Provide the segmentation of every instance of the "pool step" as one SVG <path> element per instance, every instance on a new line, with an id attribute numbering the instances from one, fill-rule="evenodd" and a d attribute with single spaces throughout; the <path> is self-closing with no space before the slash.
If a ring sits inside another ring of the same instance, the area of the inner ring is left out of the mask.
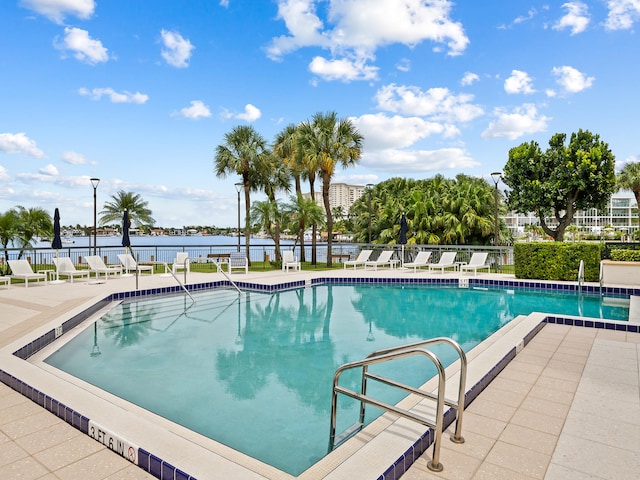
<path id="1" fill-rule="evenodd" d="M 628 317 L 629 322 L 640 323 L 640 296 L 634 296 L 630 296 L 629 319 Z"/>
<path id="2" fill-rule="evenodd" d="M 338 435 L 336 435 L 334 442 L 334 448 L 336 447 L 360 431 L 363 427 L 363 423 L 356 422 Z"/>

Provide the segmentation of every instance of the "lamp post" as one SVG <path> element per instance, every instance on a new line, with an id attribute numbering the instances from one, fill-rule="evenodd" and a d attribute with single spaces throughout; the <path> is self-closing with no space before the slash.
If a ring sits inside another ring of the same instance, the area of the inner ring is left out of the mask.
<path id="1" fill-rule="evenodd" d="M 93 239 L 93 252 L 96 256 L 96 248 L 97 226 L 97 196 L 96 192 L 100 179 L 96 178 L 91 178 L 90 181 L 92 185 L 93 189 L 94 213 Z"/>
<path id="2" fill-rule="evenodd" d="M 242 189 L 243 185 L 243 183 L 235 183 L 234 185 L 236 189 L 237 193 L 237 223 L 238 227 L 237 234 L 237 251 L 240 252 L 240 231 L 241 227 L 240 220 L 240 193 Z"/>
<path id="3" fill-rule="evenodd" d="M 372 192 L 373 184 L 367 184 L 366 187 L 368 191 L 368 243 L 371 244 L 372 238 L 371 226 L 372 227 L 371 221 L 372 209 L 371 211 L 372 197 Z"/>
<path id="4" fill-rule="evenodd" d="M 494 172 L 490 174 L 494 183 L 494 245 L 500 245 L 499 238 L 499 228 L 498 213 L 499 215 L 498 208 L 498 184 L 501 178 L 501 172 Z"/>

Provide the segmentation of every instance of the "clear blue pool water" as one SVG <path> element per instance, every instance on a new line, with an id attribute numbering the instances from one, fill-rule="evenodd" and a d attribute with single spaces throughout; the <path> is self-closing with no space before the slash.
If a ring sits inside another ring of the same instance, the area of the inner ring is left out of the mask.
<path id="1" fill-rule="evenodd" d="M 627 319 L 628 308 L 601 305 L 600 299 L 542 293 L 415 286 L 324 286 L 267 294 L 251 292 L 241 296 L 229 290 L 196 293 L 194 306 L 186 296 L 168 296 L 122 303 L 48 357 L 45 362 L 124 399 L 296 476 L 326 454 L 329 430 L 331 384 L 334 371 L 341 364 L 362 358 L 374 350 L 439 336 L 453 337 L 468 351 L 517 315 L 538 311 L 614 319 Z M 404 359 L 391 372 L 388 365 L 376 366 L 375 370 L 417 387 L 436 373 L 424 358 Z M 338 432 L 357 421 L 357 405 L 350 399 L 340 400 Z M 390 402 L 398 401 L 402 396 L 379 385 L 371 392 Z M 445 347 L 434 349 L 446 365 L 455 360 L 455 352 Z M 353 388 L 358 388 L 356 375 L 344 379 Z M 381 412 L 368 406 L 369 421 Z"/>

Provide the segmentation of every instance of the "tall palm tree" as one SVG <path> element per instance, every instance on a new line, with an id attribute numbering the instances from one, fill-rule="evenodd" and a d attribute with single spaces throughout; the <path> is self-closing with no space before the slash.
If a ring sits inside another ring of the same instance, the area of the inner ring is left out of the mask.
<path id="1" fill-rule="evenodd" d="M 304 156 L 311 160 L 313 164 L 317 164 L 322 180 L 322 196 L 326 214 L 327 228 L 327 266 L 332 267 L 332 244 L 333 220 L 329 198 L 329 188 L 337 165 L 347 168 L 354 165 L 360 159 L 361 155 L 363 137 L 349 119 L 338 119 L 336 111 L 326 113 L 317 113 L 312 117 L 311 121 L 303 122 L 299 128 L 300 132 L 300 143 Z"/>
<path id="2" fill-rule="evenodd" d="M 245 201 L 245 235 L 246 255 L 250 262 L 251 214 L 250 191 L 255 188 L 254 173 L 260 166 L 260 159 L 267 149 L 266 140 L 251 126 L 237 126 L 224 135 L 224 142 L 216 147 L 215 160 L 215 170 L 217 178 L 224 178 L 229 174 L 238 174 L 242 179 Z"/>
<path id="3" fill-rule="evenodd" d="M 148 207 L 148 202 L 142 199 L 141 195 L 131 192 L 127 192 L 121 190 L 112 196 L 110 201 L 105 202 L 103 209 L 99 214 L 100 215 L 99 224 L 104 225 L 114 222 L 121 221 L 125 210 L 128 212 L 130 223 L 136 226 L 149 225 L 154 225 L 155 221 L 152 217 L 152 212 Z"/>
<path id="4" fill-rule="evenodd" d="M 303 235 L 304 238 L 304 230 L 311 225 L 322 225 L 325 217 L 323 209 L 311 198 L 305 198 L 297 195 L 290 197 L 290 202 L 285 207 L 287 216 L 293 220 L 298 225 L 302 225 Z M 301 243 L 301 252 L 304 247 L 304 243 Z"/>
<path id="5" fill-rule="evenodd" d="M 273 148 L 273 153 L 283 160 L 289 169 L 294 181 L 296 197 L 302 198 L 302 190 L 301 185 L 302 179 L 305 175 L 305 168 L 303 162 L 303 158 L 298 147 L 298 128 L 293 124 L 288 124 L 281 132 L 277 134 Z M 305 228 L 302 217 L 297 227 L 298 227 L 298 237 L 300 244 L 300 258 L 301 262 L 305 262 L 305 256 L 304 233 Z"/>
<path id="6" fill-rule="evenodd" d="M 7 259 L 9 258 L 8 246 L 18 237 L 19 217 L 17 212 L 15 209 L 11 209 L 6 212 L 0 214 L 0 243 L 4 251 L 4 258 Z M 0 266 L 0 271 L 2 274 L 6 273 L 7 268 L 6 263 Z"/>
<path id="7" fill-rule="evenodd" d="M 619 173 L 617 179 L 617 185 L 619 190 L 631 190 L 634 194 L 637 203 L 639 219 L 639 228 L 640 226 L 640 162 L 635 163 L 627 163 Z"/>
<path id="8" fill-rule="evenodd" d="M 282 217 L 281 209 L 276 199 L 276 193 L 279 189 L 288 193 L 290 189 L 290 171 L 285 163 L 277 156 L 269 152 L 265 152 L 265 154 L 261 156 L 259 168 L 256 169 L 255 176 L 257 186 L 263 189 L 268 199 L 272 213 L 273 229 L 273 235 L 271 235 L 275 244 L 275 249 L 276 261 L 281 261 L 280 240 Z"/>

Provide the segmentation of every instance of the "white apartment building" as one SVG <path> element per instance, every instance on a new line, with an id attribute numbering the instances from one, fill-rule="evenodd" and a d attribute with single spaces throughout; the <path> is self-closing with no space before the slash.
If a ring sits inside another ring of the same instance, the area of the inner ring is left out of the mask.
<path id="1" fill-rule="evenodd" d="M 365 191 L 365 186 L 357 185 L 350 185 L 343 183 L 332 183 L 329 188 L 329 201 L 332 210 L 338 206 L 342 207 L 343 212 L 346 214 L 355 201 L 362 197 Z M 321 189 L 319 185 L 319 189 L 315 191 L 315 202 L 322 207 L 324 207 Z M 303 195 L 307 198 L 311 195 L 308 193 Z"/>
<path id="2" fill-rule="evenodd" d="M 592 209 L 578 211 L 574 216 L 573 222 L 582 233 L 599 235 L 609 227 L 629 235 L 639 228 L 638 221 L 638 206 L 633 193 L 629 191 L 624 191 L 613 194 L 606 208 L 602 210 Z M 539 225 L 539 219 L 534 213 L 520 214 L 512 211 L 502 217 L 515 239 L 525 235 L 525 226 L 530 224 Z M 558 224 L 554 218 L 546 218 L 547 224 L 552 227 Z"/>

